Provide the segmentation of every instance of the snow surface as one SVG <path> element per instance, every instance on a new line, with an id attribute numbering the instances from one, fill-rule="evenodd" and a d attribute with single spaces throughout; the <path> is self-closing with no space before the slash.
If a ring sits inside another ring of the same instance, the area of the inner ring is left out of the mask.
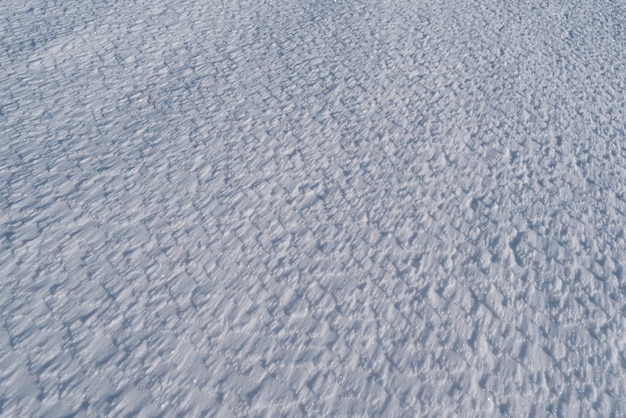
<path id="1" fill-rule="evenodd" d="M 429 0 L 266 0 L 2 0 L 0 10 L 0 416 L 258 416 L 558 415 L 626 416 L 626 3 L 622 0 Z"/>

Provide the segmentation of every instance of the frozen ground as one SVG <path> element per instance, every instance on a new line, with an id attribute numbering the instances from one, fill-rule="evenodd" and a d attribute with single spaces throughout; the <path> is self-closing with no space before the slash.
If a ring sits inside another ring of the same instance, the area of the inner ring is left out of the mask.
<path id="1" fill-rule="evenodd" d="M 626 416 L 626 4 L 623 0 L 536 1 L 280 0 L 267 1 L 167 0 L 2 0 L 0 10 L 0 416 L 204 416 L 332 416 L 499 415 Z"/>

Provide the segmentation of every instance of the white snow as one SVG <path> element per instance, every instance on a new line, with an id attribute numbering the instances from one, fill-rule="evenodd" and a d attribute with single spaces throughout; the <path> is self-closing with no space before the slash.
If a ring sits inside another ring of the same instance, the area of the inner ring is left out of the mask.
<path id="1" fill-rule="evenodd" d="M 0 4 L 0 406 L 1 416 L 476 416 L 626 416 L 626 4 L 621 0 L 412 1 L 326 0 L 219 1 L 209 0 L 3 0 Z"/>

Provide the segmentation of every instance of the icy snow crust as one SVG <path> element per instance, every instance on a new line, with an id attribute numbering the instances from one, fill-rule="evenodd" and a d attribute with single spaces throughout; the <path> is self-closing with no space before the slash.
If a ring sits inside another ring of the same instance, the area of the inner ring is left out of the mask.
<path id="1" fill-rule="evenodd" d="M 626 6 L 623 1 L 305 0 L 244 1 L 184 0 L 103 1 L 3 0 L 0 4 L 0 410 L 2 416 L 204 416 L 274 416 L 559 415 L 626 415 L 626 243 Z"/>

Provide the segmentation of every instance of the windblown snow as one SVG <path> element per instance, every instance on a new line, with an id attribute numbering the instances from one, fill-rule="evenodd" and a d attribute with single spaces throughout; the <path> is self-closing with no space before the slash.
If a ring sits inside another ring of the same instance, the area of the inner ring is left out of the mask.
<path id="1" fill-rule="evenodd" d="M 6 416 L 482 416 L 626 416 L 626 4 L 623 0 L 392 0 L 175 0 L 3 0 L 0 4 L 0 415 Z"/>

